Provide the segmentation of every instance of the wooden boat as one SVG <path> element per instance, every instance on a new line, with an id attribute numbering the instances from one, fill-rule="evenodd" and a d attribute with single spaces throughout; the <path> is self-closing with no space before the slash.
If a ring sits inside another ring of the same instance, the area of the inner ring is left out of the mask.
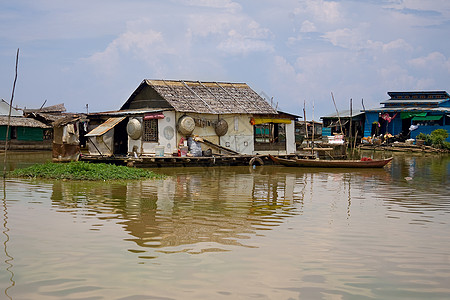
<path id="1" fill-rule="evenodd" d="M 337 160 L 315 159 L 285 159 L 276 157 L 269 155 L 274 163 L 279 164 L 286 166 L 293 167 L 311 167 L 334 168 L 381 168 L 388 164 L 388 163 L 392 161 L 393 157 L 385 159 L 375 160 L 370 159 L 354 160 Z"/>

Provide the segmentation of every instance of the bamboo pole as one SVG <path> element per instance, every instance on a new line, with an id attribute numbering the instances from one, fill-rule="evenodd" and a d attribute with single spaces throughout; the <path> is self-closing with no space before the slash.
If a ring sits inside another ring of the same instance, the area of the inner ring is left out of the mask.
<path id="1" fill-rule="evenodd" d="M 336 104 L 333 93 L 331 92 L 332 99 L 334 104 L 338 119 L 341 131 L 341 133 L 344 137 L 344 134 L 342 125 L 338 110 Z"/>
<path id="2" fill-rule="evenodd" d="M 305 110 L 306 105 L 306 101 L 304 99 L 304 106 L 303 110 L 304 120 L 305 130 L 306 138 L 308 139 L 307 121 L 306 120 L 306 108 Z"/>
<path id="3" fill-rule="evenodd" d="M 19 49 L 19 47 L 17 50 L 15 68 L 15 75 L 12 92 L 10 103 L 8 118 L 7 129 L 6 131 L 5 144 L 4 163 L 3 178 L 6 178 L 7 155 L 8 143 L 9 136 L 10 122 L 12 109 L 12 105 L 14 96 L 15 88 L 17 80 L 18 67 Z"/>
<path id="4" fill-rule="evenodd" d="M 352 97 L 350 100 L 350 117 L 349 132 L 349 136 L 350 148 L 352 145 Z"/>
<path id="5" fill-rule="evenodd" d="M 312 130 L 313 128 L 312 133 L 312 154 L 314 154 L 314 137 L 315 133 L 314 129 L 315 131 L 314 124 L 314 102 L 313 100 L 313 104 L 312 119 Z"/>

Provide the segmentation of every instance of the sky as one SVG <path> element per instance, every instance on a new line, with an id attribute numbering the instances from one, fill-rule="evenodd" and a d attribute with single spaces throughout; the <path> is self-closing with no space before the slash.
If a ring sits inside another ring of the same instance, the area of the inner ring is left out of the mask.
<path id="1" fill-rule="evenodd" d="M 282 111 L 303 116 L 303 108 L 309 121 L 344 110 L 359 110 L 380 107 L 380 102 L 387 100 L 389 91 L 445 90 L 450 93 L 450 1 L 446 0 L 277 0 L 75 0 L 0 0 L 0 98 L 10 103 L 15 73 L 16 52 L 19 48 L 18 76 L 12 106 L 22 108 L 36 108 L 64 103 L 68 112 L 99 112 L 119 109 L 144 79 L 186 80 L 228 82 L 244 82 Z"/>

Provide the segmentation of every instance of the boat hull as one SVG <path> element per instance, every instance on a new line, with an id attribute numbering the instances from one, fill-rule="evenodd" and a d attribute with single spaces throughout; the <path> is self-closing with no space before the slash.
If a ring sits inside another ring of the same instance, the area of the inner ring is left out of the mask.
<path id="1" fill-rule="evenodd" d="M 386 159 L 378 160 L 332 160 L 310 159 L 284 159 L 271 156 L 270 157 L 275 163 L 291 167 L 303 167 L 326 168 L 381 168 L 388 164 L 388 163 L 392 161 L 392 157 Z"/>

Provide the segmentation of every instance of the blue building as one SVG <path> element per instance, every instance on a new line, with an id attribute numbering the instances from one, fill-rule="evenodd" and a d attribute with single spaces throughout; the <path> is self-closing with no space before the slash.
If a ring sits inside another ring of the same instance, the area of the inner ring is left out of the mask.
<path id="1" fill-rule="evenodd" d="M 445 91 L 419 91 L 415 92 L 388 92 L 390 99 L 380 103 L 384 106 L 376 109 L 365 110 L 366 118 L 364 129 L 364 137 L 389 133 L 393 135 L 401 135 L 410 138 L 414 138 L 420 133 L 428 134 L 437 129 L 446 129 L 450 134 L 450 95 Z M 446 141 L 450 141 L 450 136 Z"/>

